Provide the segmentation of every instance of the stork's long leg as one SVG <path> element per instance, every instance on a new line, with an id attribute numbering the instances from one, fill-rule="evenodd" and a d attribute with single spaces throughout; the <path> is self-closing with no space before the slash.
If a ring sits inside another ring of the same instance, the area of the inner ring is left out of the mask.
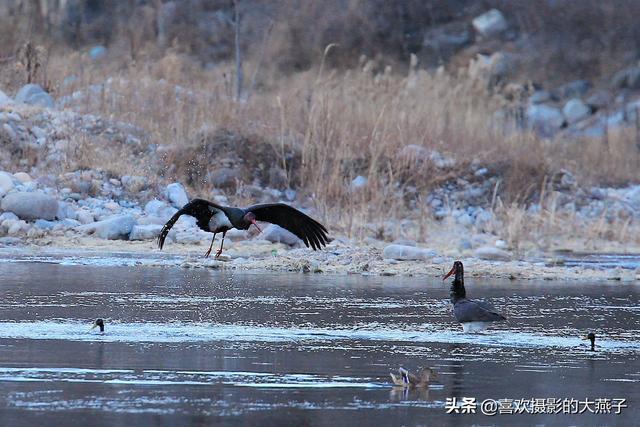
<path id="1" fill-rule="evenodd" d="M 213 236 L 209 249 L 207 251 L 204 256 L 205 258 L 209 257 L 210 254 L 212 249 L 213 243 L 215 239 L 217 233 L 214 233 Z"/>
<path id="2" fill-rule="evenodd" d="M 222 253 L 223 249 L 224 239 L 226 234 L 226 230 L 224 233 L 223 231 L 222 241 L 220 247 L 220 248 L 217 252 L 215 257 L 218 258 Z"/>

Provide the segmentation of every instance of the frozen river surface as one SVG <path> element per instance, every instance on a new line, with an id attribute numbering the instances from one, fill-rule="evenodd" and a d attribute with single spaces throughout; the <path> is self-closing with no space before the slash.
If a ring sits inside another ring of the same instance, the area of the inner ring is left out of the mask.
<path id="1" fill-rule="evenodd" d="M 0 263 L 0 425 L 165 425 L 352 425 L 608 425 L 633 426 L 640 420 L 640 286 L 628 283 L 491 282 L 467 279 L 468 296 L 489 301 L 510 318 L 482 335 L 463 334 L 453 318 L 448 297 L 449 285 L 436 278 L 394 278 L 233 272 L 118 265 L 81 265 L 49 259 L 33 262 L 11 258 Z M 486 399 L 626 399 L 620 414 L 562 414 L 483 415 L 479 404 L 475 414 L 447 414 L 447 399 L 475 398 L 478 403 Z M 404 392 L 390 386 L 389 373 L 402 366 L 412 370 L 422 366 L 435 368 L 437 377 L 428 389 Z M 577 337 L 591 331 L 598 335 L 596 353 Z M 88 331 L 94 318 L 106 318 L 106 332 Z"/>

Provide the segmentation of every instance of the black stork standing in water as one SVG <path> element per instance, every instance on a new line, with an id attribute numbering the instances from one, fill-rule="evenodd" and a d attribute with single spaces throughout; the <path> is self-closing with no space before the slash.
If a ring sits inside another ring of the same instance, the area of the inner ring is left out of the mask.
<path id="1" fill-rule="evenodd" d="M 589 340 L 590 342 L 591 348 L 590 346 L 590 351 L 595 351 L 595 343 L 596 337 L 595 333 L 591 332 L 590 332 L 585 336 L 581 338 L 584 340 Z"/>
<path id="2" fill-rule="evenodd" d="M 216 254 L 216 258 L 220 256 L 222 252 L 226 232 L 233 228 L 246 231 L 252 224 L 260 231 L 256 221 L 268 222 L 278 225 L 294 234 L 302 240 L 306 246 L 315 250 L 320 249 L 329 242 L 326 227 L 300 211 L 288 205 L 280 203 L 264 204 L 255 205 L 247 208 L 242 208 L 222 206 L 203 199 L 194 199 L 177 212 L 173 216 L 163 227 L 158 238 L 158 245 L 161 250 L 166 237 L 169 231 L 181 215 L 189 215 L 196 218 L 198 227 L 205 231 L 214 233 L 209 250 L 205 253 L 205 257 L 209 257 L 217 233 L 222 233 L 222 240 L 220 248 Z"/>
<path id="3" fill-rule="evenodd" d="M 451 286 L 450 295 L 454 310 L 454 315 L 458 322 L 462 324 L 464 332 L 475 332 L 483 330 L 491 322 L 507 320 L 505 316 L 497 312 L 493 307 L 486 303 L 479 301 L 470 300 L 466 298 L 466 291 L 464 285 L 464 269 L 461 261 L 455 261 L 452 268 L 443 278 L 444 281 L 453 274 L 455 274 L 454 280 Z"/>

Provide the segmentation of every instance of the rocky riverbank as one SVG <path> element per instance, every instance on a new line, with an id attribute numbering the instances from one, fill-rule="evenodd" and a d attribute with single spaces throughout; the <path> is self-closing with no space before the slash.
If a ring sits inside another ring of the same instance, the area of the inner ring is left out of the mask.
<path id="1" fill-rule="evenodd" d="M 204 136 L 201 155 L 212 158 L 200 179 L 210 183 L 211 190 L 196 193 L 187 182 L 171 182 L 167 155 L 181 151 L 170 144 L 156 145 L 148 132 L 131 124 L 73 110 L 73 98 L 56 101 L 36 85 L 25 85 L 13 99 L 3 94 L 0 98 L 0 201 L 0 246 L 37 251 L 50 248 L 95 251 L 125 251 L 132 256 L 157 250 L 154 242 L 164 223 L 191 198 L 204 197 L 222 204 L 278 202 L 290 203 L 327 224 L 333 241 L 327 250 L 316 253 L 306 249 L 297 237 L 276 226 L 267 226 L 259 236 L 255 230 L 228 232 L 226 257 L 221 260 L 203 260 L 198 257 L 212 237 L 198 228 L 193 217 L 182 217 L 170 232 L 165 250 L 187 257 L 171 263 L 192 267 L 292 270 L 297 271 L 393 275 L 437 274 L 456 257 L 467 261 L 478 275 L 531 278 L 539 277 L 588 278 L 630 277 L 628 273 L 548 267 L 556 263 L 556 249 L 598 252 L 640 252 L 635 236 L 640 218 L 640 184 L 620 188 L 580 185 L 569 170 L 560 170 L 551 176 L 539 198 L 511 207 L 502 204 L 498 195 L 505 171 L 498 165 L 477 160 L 463 165 L 453 156 L 412 143 L 400 147 L 394 156 L 416 170 L 434 169 L 442 179 L 429 191 L 412 185 L 397 185 L 405 216 L 398 218 L 372 218 L 350 228 L 316 205 L 314 197 L 302 189 L 290 188 L 274 162 L 272 146 L 253 147 L 251 163 L 242 157 L 244 144 L 252 143 L 227 130 Z M 354 198 L 370 190 L 368 177 L 359 175 L 345 184 Z M 207 144 L 224 151 L 223 159 L 213 159 Z M 192 180 L 202 171 L 195 170 Z M 186 165 L 193 159 L 185 157 Z"/>

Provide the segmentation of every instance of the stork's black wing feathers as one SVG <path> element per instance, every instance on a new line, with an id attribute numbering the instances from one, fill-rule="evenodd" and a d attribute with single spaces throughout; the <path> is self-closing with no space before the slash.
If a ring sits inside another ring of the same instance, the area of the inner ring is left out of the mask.
<path id="1" fill-rule="evenodd" d="M 457 320 L 462 323 L 467 322 L 478 321 L 485 322 L 506 320 L 505 316 L 499 313 L 491 306 L 485 302 L 469 300 L 464 299 L 458 302 L 454 305 L 454 314 Z"/>
<path id="2" fill-rule="evenodd" d="M 281 203 L 275 203 L 271 204 L 262 204 L 249 207 L 245 211 L 254 213 L 258 221 L 270 222 L 286 229 L 297 236 L 304 242 L 306 246 L 316 250 L 320 249 L 329 242 L 327 229 L 321 224 L 315 220 L 298 210 L 288 205 Z"/>
<path id="3" fill-rule="evenodd" d="M 213 214 L 219 210 L 223 210 L 223 207 L 212 202 L 202 199 L 194 199 L 186 204 L 172 216 L 169 220 L 163 227 L 158 237 L 158 245 L 160 249 L 162 249 L 166 238 L 170 230 L 177 221 L 181 215 L 189 215 L 195 217 L 199 226 L 204 229 L 208 224 L 208 222 Z"/>

